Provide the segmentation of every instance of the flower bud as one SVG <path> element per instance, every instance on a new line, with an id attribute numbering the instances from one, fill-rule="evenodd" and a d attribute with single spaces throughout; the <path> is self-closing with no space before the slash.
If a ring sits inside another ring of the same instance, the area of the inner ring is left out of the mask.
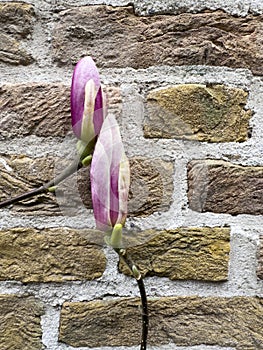
<path id="1" fill-rule="evenodd" d="M 90 142 L 99 134 L 101 127 L 106 115 L 106 103 L 104 93 L 103 93 L 97 68 L 92 58 L 88 56 L 81 59 L 77 64 L 74 70 L 72 79 L 71 90 L 71 115 L 72 127 L 76 137 L 86 144 Z"/>
<path id="2" fill-rule="evenodd" d="M 127 207 L 130 179 L 130 174 L 129 163 L 124 151 L 124 149 L 120 134 L 119 127 L 115 118 L 113 115 L 109 115 L 105 120 L 102 126 L 95 148 L 92 160 L 91 168 L 90 172 L 92 197 L 94 214 L 98 230 L 107 231 L 111 229 L 117 224 L 124 225 L 127 214 Z"/>

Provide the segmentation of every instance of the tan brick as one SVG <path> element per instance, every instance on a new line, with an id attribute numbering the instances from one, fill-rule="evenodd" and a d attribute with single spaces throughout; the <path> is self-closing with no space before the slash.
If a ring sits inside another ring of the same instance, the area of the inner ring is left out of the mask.
<path id="1" fill-rule="evenodd" d="M 149 299 L 150 326 L 149 331 L 149 344 L 157 346 L 172 342 L 179 346 L 214 345 L 225 347 L 232 347 L 238 350 L 259 349 L 263 348 L 263 337 L 262 333 L 263 321 L 262 316 L 263 306 L 262 298 L 244 297 L 234 297 L 230 298 L 210 297 L 204 298 L 196 296 L 190 297 L 169 297 Z M 91 347 L 116 346 L 128 346 L 139 345 L 141 329 L 139 299 L 119 299 L 117 300 L 100 300 L 88 302 L 64 303 L 61 314 L 60 327 L 60 341 L 75 347 L 87 346 Z"/>
<path id="2" fill-rule="evenodd" d="M 0 157 L 1 161 L 0 166 L 0 185 L 1 201 L 8 199 L 8 198 L 17 196 L 39 187 L 53 178 L 54 174 L 54 169 L 55 163 L 61 161 L 57 158 L 48 157 L 36 158 L 32 158 L 22 155 L 13 155 L 9 156 L 1 154 Z M 31 198 L 18 203 L 10 208 L 12 210 L 16 212 L 21 212 L 26 215 L 59 215 L 61 213 L 57 204 L 56 197 L 50 193 L 48 194 L 45 193 Z"/>
<path id="3" fill-rule="evenodd" d="M 42 137 L 46 137 L 50 136 L 55 137 L 62 137 L 71 132 L 70 109 L 70 86 L 60 83 L 26 83 L 24 84 L 7 84 L 0 87 L 0 103 L 1 107 L 0 120 L 0 139 L 6 139 L 16 137 L 22 137 L 30 135 L 34 135 Z M 122 104 L 121 95 L 119 87 L 112 86 L 104 87 L 108 97 L 109 113 L 113 113 L 118 117 L 121 113 Z"/>
<path id="4" fill-rule="evenodd" d="M 143 231 L 135 234 L 133 238 L 128 239 L 124 242 L 124 246 L 127 247 L 127 253 L 137 266 L 142 274 L 153 276 L 168 277 L 172 280 L 185 280 L 190 279 L 194 280 L 215 281 L 225 281 L 228 277 L 228 267 L 230 247 L 230 228 L 215 228 L 203 227 L 201 228 L 180 228 L 172 230 L 159 231 L 153 230 Z M 128 274 L 129 272 L 125 265 L 121 263 L 121 270 Z"/>
<path id="5" fill-rule="evenodd" d="M 94 230 L 76 230 L 60 227 L 62 228 L 47 229 L 39 230 L 31 228 L 15 228 L 0 231 L 0 280 L 17 280 L 25 283 L 30 282 L 60 282 L 80 280 L 91 280 L 102 276 L 106 266 L 106 258 L 101 249 L 103 241 L 102 234 Z"/>
<path id="6" fill-rule="evenodd" d="M 150 160 L 145 158 L 133 158 L 131 161 L 131 186 L 129 208 L 130 215 L 148 215 L 156 211 L 163 211 L 168 209 L 172 200 L 173 186 L 173 164 L 159 159 Z M 77 175 L 73 175 L 60 184 L 55 194 L 45 193 L 20 202 L 9 208 L 16 212 L 20 212 L 24 215 L 61 215 L 61 213 L 68 215 L 76 215 L 82 212 L 85 208 L 92 209 L 89 175 L 89 168 L 82 168 Z M 32 158 L 22 155 L 15 155 L 9 156 L 0 154 L 0 185 L 1 201 L 39 187 L 53 178 L 54 174 L 59 174 L 59 169 L 64 170 L 66 163 L 64 160 L 52 157 Z"/>
<path id="7" fill-rule="evenodd" d="M 4 2 L 0 4 L 0 61 L 11 64 L 17 65 L 21 64 L 23 65 L 27 65 L 33 62 L 34 60 L 31 54 L 27 50 L 22 48 L 20 44 L 21 39 L 26 39 L 29 34 L 32 34 L 33 30 L 34 12 L 33 6 L 31 5 L 20 2 Z"/>
<path id="8" fill-rule="evenodd" d="M 19 38 L 21 37 L 24 38 L 33 31 L 34 9 L 32 5 L 21 2 L 0 2 L 0 27 L 1 31 L 10 34 Z"/>
<path id="9" fill-rule="evenodd" d="M 0 88 L 0 97 L 1 109 L 0 122 L 1 130 L 0 135 L 2 139 L 27 136 L 31 134 L 44 137 L 51 136 L 65 136 L 66 131 L 70 129 L 70 95 L 69 88 L 62 84 L 31 83 L 27 84 L 11 84 L 5 85 Z"/>
<path id="10" fill-rule="evenodd" d="M 32 297 L 21 297 L 14 295 L 0 295 L 0 302 L 1 306 L 0 311 L 0 328 L 1 350 L 19 350 L 23 349 L 32 350 L 40 350 L 44 348 L 41 342 L 42 331 L 41 330 L 40 317 L 43 313 L 43 305 Z"/>
<path id="11" fill-rule="evenodd" d="M 172 201 L 173 187 L 173 174 L 174 170 L 171 162 L 164 161 L 160 159 L 149 159 L 142 157 L 136 157 L 131 159 L 130 158 L 131 176 L 131 180 L 130 193 L 128 207 L 128 212 L 132 215 L 149 215 L 156 211 L 164 211 L 168 210 Z"/>
<path id="12" fill-rule="evenodd" d="M 137 69 L 158 65 L 204 65 L 238 67 L 249 68 L 256 74 L 262 75 L 262 20 L 262 16 L 254 16 L 238 17 L 232 16 L 222 11 L 206 12 L 194 14 L 186 13 L 175 15 L 157 15 L 146 17 L 141 17 L 134 14 L 133 6 L 123 7 L 112 7 L 104 6 L 85 6 L 61 13 L 60 19 L 54 31 L 53 50 L 54 59 L 61 65 L 75 62 L 83 55 L 92 54 L 99 66 L 108 67 L 124 67 L 129 66 Z"/>
<path id="13" fill-rule="evenodd" d="M 144 136 L 148 138 L 174 138 L 213 142 L 229 142 L 234 141 L 238 142 L 247 140 L 249 128 L 249 120 L 252 114 L 250 110 L 245 110 L 244 107 L 247 101 L 247 92 L 241 89 L 232 88 L 222 85 L 207 86 L 199 84 L 184 84 L 151 91 L 147 96 L 146 113 L 146 118 L 144 124 Z"/>
<path id="14" fill-rule="evenodd" d="M 34 61 L 31 55 L 24 49 L 20 47 L 19 42 L 12 38 L 2 33 L 0 33 L 0 61 L 11 64 L 16 65 L 28 65 Z"/>
<path id="15" fill-rule="evenodd" d="M 263 167 L 259 166 L 243 166 L 237 165 L 221 160 L 196 160 L 189 163 L 188 170 L 188 191 L 189 207 L 193 210 L 200 212 L 205 212 L 226 213 L 234 215 L 241 214 L 263 215 Z"/>

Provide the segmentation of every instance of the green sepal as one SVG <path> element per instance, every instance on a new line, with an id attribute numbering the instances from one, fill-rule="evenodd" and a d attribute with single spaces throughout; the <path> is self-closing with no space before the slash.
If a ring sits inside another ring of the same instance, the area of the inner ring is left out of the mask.
<path id="1" fill-rule="evenodd" d="M 52 193 L 56 191 L 57 187 L 58 186 L 52 186 L 48 188 L 47 189 L 48 192 L 52 192 Z"/>
<path id="2" fill-rule="evenodd" d="M 86 158 L 88 156 L 92 154 L 97 140 L 97 137 L 95 137 L 95 138 L 88 143 L 88 144 L 82 141 L 83 140 L 78 140 L 76 147 L 80 157 L 80 160 L 82 160 Z"/>
<path id="3" fill-rule="evenodd" d="M 122 238 L 122 230 L 123 226 L 120 224 L 116 224 L 113 228 L 112 233 L 110 239 L 110 245 L 114 248 L 121 248 Z"/>
<path id="4" fill-rule="evenodd" d="M 133 275 L 135 278 L 135 279 L 139 280 L 141 278 L 141 274 L 137 267 L 135 266 L 137 265 L 132 265 L 132 271 Z"/>
<path id="5" fill-rule="evenodd" d="M 83 166 L 87 166 L 90 165 L 92 159 L 92 155 L 88 155 L 88 156 L 84 158 L 81 162 Z"/>

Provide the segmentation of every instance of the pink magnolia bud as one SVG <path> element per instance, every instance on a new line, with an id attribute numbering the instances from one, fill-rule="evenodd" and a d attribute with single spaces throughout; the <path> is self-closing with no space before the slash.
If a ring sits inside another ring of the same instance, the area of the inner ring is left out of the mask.
<path id="1" fill-rule="evenodd" d="M 72 79 L 71 90 L 71 104 L 72 128 L 77 138 L 88 144 L 91 141 L 97 136 L 100 130 L 106 114 L 105 109 L 106 105 L 104 95 L 102 91 L 98 70 L 92 58 L 88 56 L 81 59 L 77 64 L 74 70 Z"/>
<path id="2" fill-rule="evenodd" d="M 94 214 L 98 230 L 107 231 L 117 224 L 121 224 L 124 225 L 127 214 L 127 207 L 130 179 L 130 174 L 129 163 L 124 151 L 118 124 L 114 116 L 110 114 L 105 120 L 102 126 L 95 148 L 92 160 L 91 168 L 90 172 L 92 197 Z"/>

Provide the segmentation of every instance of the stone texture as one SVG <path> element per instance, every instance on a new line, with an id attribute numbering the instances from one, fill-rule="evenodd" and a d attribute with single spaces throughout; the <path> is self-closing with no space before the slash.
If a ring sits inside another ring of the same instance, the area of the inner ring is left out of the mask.
<path id="1" fill-rule="evenodd" d="M 180 228 L 172 230 L 158 231 L 153 230 L 143 231 L 134 235 L 134 237 L 126 240 L 128 241 L 123 244 L 128 247 L 126 251 L 144 276 L 148 275 L 152 276 L 169 277 L 172 281 L 177 279 L 184 280 L 190 279 L 194 280 L 215 281 L 223 281 L 228 279 L 228 267 L 230 247 L 230 228 L 213 228 L 203 227 L 201 228 Z M 129 273 L 127 266 L 121 263 L 120 270 Z"/>
<path id="2" fill-rule="evenodd" d="M 33 6 L 31 5 L 20 2 L 4 2 L 0 4 L 0 61 L 6 63 L 18 65 L 20 64 L 27 65 L 33 62 L 34 60 L 30 53 L 25 49 L 23 49 L 23 45 L 20 45 L 21 40 L 25 40 L 28 36 L 32 34 L 33 30 L 34 13 Z"/>
<path id="3" fill-rule="evenodd" d="M 53 57 L 60 65 L 74 63 L 83 55 L 91 54 L 95 57 L 99 66 L 108 67 L 123 67 L 144 68 L 157 65 L 205 65 L 250 68 L 254 74 L 263 75 L 262 60 L 263 55 L 262 44 L 262 16 L 254 16 L 250 15 L 237 18 L 222 11 L 204 12 L 195 14 L 185 13 L 177 15 L 156 15 L 145 17 L 136 16 L 132 6 L 122 7 L 98 6 L 86 6 L 62 12 L 58 23 L 53 34 Z"/>
<path id="4" fill-rule="evenodd" d="M 263 279 L 263 235 L 260 235 L 260 243 L 259 248 L 257 253 L 258 263 L 257 274 L 260 279 Z"/>
<path id="5" fill-rule="evenodd" d="M 149 215 L 156 211 L 164 211 L 168 210 L 172 202 L 173 186 L 173 174 L 174 170 L 172 162 L 167 162 L 160 159 L 149 159 L 142 157 L 135 157 L 130 160 L 131 176 L 130 197 L 129 195 L 128 212 L 132 215 Z"/>
<path id="6" fill-rule="evenodd" d="M 65 136 L 66 131 L 70 129 L 70 88 L 62 84 L 33 83 L 27 84 L 11 84 L 5 85 L 0 88 L 0 100 L 1 106 L 0 125 L 1 129 L 0 134 L 1 139 L 5 139 L 15 137 L 22 137 L 30 135 L 34 135 L 46 137 L 49 136 Z"/>
<path id="7" fill-rule="evenodd" d="M 10 295 L 0 295 L 0 302 L 1 306 L 0 313 L 0 328 L 1 350 L 19 350 L 23 349 L 30 350 L 39 350 L 43 349 L 41 342 L 42 331 L 41 330 L 40 317 L 43 313 L 43 306 L 36 300 L 32 297 L 20 297 L 8 294 Z"/>
<path id="8" fill-rule="evenodd" d="M 263 321 L 262 317 L 263 307 L 262 298 L 244 297 L 221 298 L 213 297 L 202 298 L 197 296 L 191 297 L 170 297 L 151 299 L 149 301 L 150 324 L 149 331 L 149 344 L 159 346 L 172 342 L 179 346 L 214 345 L 225 347 L 232 347 L 238 350 L 259 349 L 263 348 L 263 338 L 262 331 Z M 132 346 L 139 345 L 141 329 L 139 299 L 118 299 L 116 300 L 99 300 L 87 302 L 64 303 L 61 314 L 59 340 L 74 347 Z"/>
<path id="9" fill-rule="evenodd" d="M 33 58 L 32 58 L 31 54 L 21 47 L 18 41 L 2 33 L 0 33 L 0 62 L 8 63 L 14 65 L 28 65 L 33 62 Z"/>
<path id="10" fill-rule="evenodd" d="M 241 89 L 233 88 L 222 85 L 215 85 L 207 86 L 199 84 L 184 84 L 151 91 L 147 96 L 146 113 L 146 118 L 144 122 L 144 136 L 148 138 L 174 138 L 212 142 L 229 142 L 234 141 L 238 142 L 247 140 L 249 128 L 249 120 L 252 114 L 251 110 L 245 110 L 244 107 L 247 101 L 247 97 L 248 93 Z"/>
<path id="11" fill-rule="evenodd" d="M 0 200 L 3 201 L 10 198 L 38 188 L 43 184 L 48 182 L 63 171 L 66 167 L 70 165 L 72 160 L 68 159 L 63 159 L 56 157 L 45 157 L 31 158 L 24 155 L 10 155 L 0 154 Z M 90 191 L 89 168 L 83 168 L 78 171 L 59 184 L 55 193 L 44 193 L 19 202 L 9 207 L 10 210 L 24 215 L 35 216 L 45 215 L 52 216 L 60 215 L 73 216 L 77 215 L 86 211 L 85 204 L 89 210 L 92 208 Z M 88 195 L 85 197 L 85 192 Z"/>
<path id="12" fill-rule="evenodd" d="M 1 201 L 24 193 L 39 187 L 53 178 L 54 174 L 54 169 L 55 163 L 60 160 L 50 157 L 32 158 L 22 155 L 14 155 L 8 156 L 4 155 L 0 155 L 0 185 Z M 61 213 L 57 204 L 56 198 L 52 193 L 47 194 L 42 194 L 23 201 L 11 207 L 10 209 L 28 215 L 57 215 Z"/>
<path id="13" fill-rule="evenodd" d="M 163 161 L 160 159 L 132 158 L 131 161 L 131 185 L 129 207 L 129 211 L 130 215 L 148 215 L 156 211 L 163 211 L 168 209 L 172 200 L 173 186 L 173 167 L 172 163 Z M 22 155 L 13 155 L 9 156 L 0 154 L 0 185 L 1 201 L 39 187 L 53 178 L 55 174 L 59 174 L 71 162 L 58 158 L 50 157 L 32 158 Z M 55 194 L 45 193 L 20 202 L 12 206 L 10 209 L 16 212 L 20 212 L 24 215 L 62 215 L 73 216 L 92 208 L 89 177 L 89 168 L 82 168 L 78 173 L 71 176 L 60 184 Z"/>
<path id="14" fill-rule="evenodd" d="M 0 231 L 0 280 L 17 280 L 25 283 L 30 282 L 60 282 L 80 280 L 91 280 L 102 276 L 106 266 L 106 258 L 100 247 L 103 242 L 102 234 L 96 231 L 88 230 L 76 230 L 65 228 L 47 229 L 39 230 L 31 228 L 12 228 L 12 229 Z"/>
<path id="15" fill-rule="evenodd" d="M 261 0 L 249 0 L 245 1 L 239 0 L 235 0 L 231 1 L 227 0 L 206 0 L 205 2 L 197 0 L 182 0 L 179 2 L 174 2 L 174 0 L 168 0 L 164 1 L 158 0 L 154 2 L 151 0 L 137 1 L 135 0 L 135 8 L 137 13 L 145 15 L 161 14 L 173 14 L 187 12 L 195 13 L 199 12 L 203 12 L 209 10 L 214 10 L 219 8 L 226 12 L 234 15 L 235 16 L 244 16 L 250 13 L 258 14 L 263 13 L 263 5 Z"/>
<path id="16" fill-rule="evenodd" d="M 34 14 L 34 10 L 32 5 L 21 2 L 0 2 L 0 28 L 1 32 L 5 32 L 7 34 L 11 34 L 19 39 L 20 37 L 25 38 L 32 33 L 33 25 Z"/>
<path id="17" fill-rule="evenodd" d="M 241 214 L 263 215 L 263 167 L 243 166 L 237 165 L 221 160 L 196 160 L 190 162 L 188 166 L 188 191 L 189 207 L 193 210 L 200 212 L 205 212 L 226 213 L 234 215 Z"/>
<path id="18" fill-rule="evenodd" d="M 59 83 L 26 83 L 24 84 L 7 84 L 0 87 L 0 103 L 1 107 L 0 120 L 0 139 L 6 139 L 16 137 L 22 137 L 30 135 L 34 135 L 42 137 L 55 136 L 62 137 L 71 132 L 70 109 L 70 86 Z M 109 113 L 113 113 L 118 117 L 120 116 L 122 103 L 120 89 L 114 86 L 106 86 L 105 90 L 107 94 L 109 107 L 108 109 Z"/>

